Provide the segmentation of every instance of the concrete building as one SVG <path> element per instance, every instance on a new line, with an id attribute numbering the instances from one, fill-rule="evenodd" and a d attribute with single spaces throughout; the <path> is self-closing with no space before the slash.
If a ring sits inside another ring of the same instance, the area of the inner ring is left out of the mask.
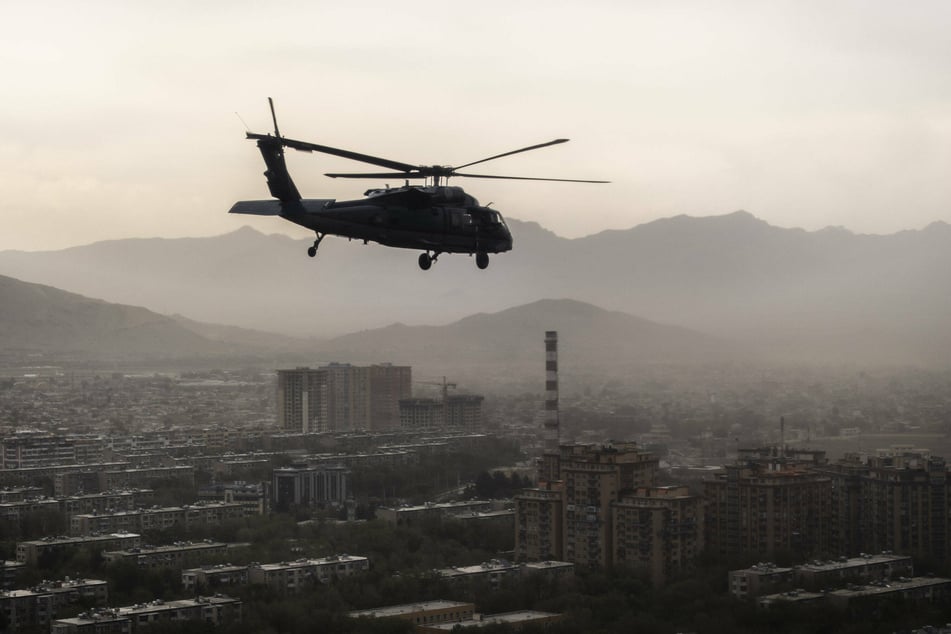
<path id="1" fill-rule="evenodd" d="M 587 566 L 609 566 L 613 564 L 615 552 L 614 529 L 614 506 L 621 498 L 622 493 L 632 493 L 638 489 L 652 486 L 658 466 L 658 459 L 632 442 L 610 445 L 561 445 L 557 453 L 545 452 L 539 470 L 539 488 L 524 491 L 515 497 L 516 509 L 516 558 L 544 559 L 552 557 Z M 549 523 L 554 521 L 559 497 L 561 508 L 560 525 L 556 528 Z M 551 540 L 560 538 L 560 543 L 556 545 Z"/>
<path id="2" fill-rule="evenodd" d="M 782 590 L 794 588 L 796 580 L 794 569 L 789 567 L 778 567 L 769 562 L 757 564 L 747 569 L 729 571 L 728 576 L 729 593 L 738 598 L 757 597 L 764 595 L 774 594 Z"/>
<path id="3" fill-rule="evenodd" d="M 21 542 L 17 544 L 16 556 L 18 562 L 33 565 L 39 564 L 46 558 L 65 556 L 78 549 L 87 549 L 97 552 L 137 547 L 141 545 L 141 535 L 134 533 L 114 533 L 112 534 L 89 535 L 78 537 L 52 537 Z"/>
<path id="4" fill-rule="evenodd" d="M 349 612 L 348 616 L 355 619 L 366 618 L 396 618 L 412 622 L 417 628 L 441 623 L 454 624 L 472 620 L 474 613 L 474 604 L 470 603 L 442 600 L 429 601 L 353 611 Z"/>
<path id="5" fill-rule="evenodd" d="M 493 559 L 493 560 L 470 566 L 450 567 L 436 570 L 434 574 L 448 581 L 466 583 L 475 581 L 484 582 L 494 589 L 498 589 L 501 584 L 503 578 L 520 575 L 521 567 L 517 564 L 505 560 Z"/>
<path id="6" fill-rule="evenodd" d="M 30 590 L 12 590 L 8 591 L 0 591 L 0 610 L 9 631 L 13 632 L 22 631 L 28 631 L 48 627 L 54 613 L 53 598 L 50 593 Z"/>
<path id="7" fill-rule="evenodd" d="M 913 561 L 911 557 L 886 553 L 876 555 L 864 554 L 858 557 L 848 558 L 843 557 L 830 561 L 812 561 L 795 567 L 795 575 L 798 585 L 810 590 L 826 588 L 848 582 L 886 582 L 903 577 L 914 577 Z"/>
<path id="8" fill-rule="evenodd" d="M 509 630 L 518 631 L 527 625 L 537 628 L 561 621 L 563 617 L 560 614 L 529 610 L 488 615 L 482 614 L 474 614 L 473 619 L 456 623 L 441 623 L 418 626 L 417 631 L 424 634 L 439 634 L 457 631 L 456 628 L 464 630 L 472 628 L 474 629 L 489 626 L 502 626 Z"/>
<path id="9" fill-rule="evenodd" d="M 246 513 L 244 505 L 240 503 L 212 502 L 202 502 L 178 507 L 151 508 L 111 513 L 74 515 L 70 521 L 70 530 L 73 535 L 87 535 L 101 532 L 163 530 L 179 527 L 185 528 L 220 525 L 228 521 L 244 519 Z"/>
<path id="10" fill-rule="evenodd" d="M 832 481 L 833 525 L 832 542 L 834 550 L 852 556 L 862 553 L 899 552 L 919 558 L 933 559 L 945 563 L 951 561 L 948 538 L 951 533 L 951 480 L 948 476 L 948 466 L 943 458 L 930 456 L 928 451 L 898 447 L 879 451 L 873 456 L 848 454 L 838 462 L 813 468 Z"/>
<path id="11" fill-rule="evenodd" d="M 149 625 L 161 622 L 199 621 L 219 627 L 225 627 L 229 624 L 241 620 L 242 612 L 242 604 L 240 600 L 225 596 L 216 596 L 168 601 L 157 600 L 147 603 L 124 607 L 85 612 L 74 618 L 60 619 L 53 622 L 50 628 L 51 634 L 75 634 L 88 632 L 96 634 L 110 633 L 133 634 L 140 631 L 147 631 Z"/>
<path id="12" fill-rule="evenodd" d="M 73 464 L 77 462 L 74 442 L 60 435 L 38 430 L 17 430 L 12 435 L 0 438 L 0 469 L 18 469 L 50 465 Z"/>
<path id="13" fill-rule="evenodd" d="M 20 576 L 26 565 L 25 563 L 11 560 L 4 560 L 0 559 L 0 589 L 8 590 L 16 587 Z"/>
<path id="14" fill-rule="evenodd" d="M 440 401 L 430 398 L 413 398 L 399 400 L 400 422 L 400 428 L 409 431 L 431 431 L 443 429 L 443 420 L 444 410 L 443 405 Z"/>
<path id="15" fill-rule="evenodd" d="M 442 400 L 427 398 L 403 399 L 399 401 L 400 428 L 409 431 L 450 431 L 465 432 L 480 431 L 483 427 L 482 405 L 485 397 L 477 395 L 448 395 Z"/>
<path id="16" fill-rule="evenodd" d="M 752 555 L 773 559 L 782 552 L 803 559 L 829 552 L 831 547 L 832 485 L 830 478 L 809 469 L 807 465 L 779 458 L 767 463 L 757 461 L 739 462 L 725 466 L 724 472 L 704 482 L 704 497 L 707 503 L 706 528 L 706 544 L 708 549 L 720 555 Z"/>
<path id="17" fill-rule="evenodd" d="M 310 508 L 337 507 L 344 504 L 350 496 L 350 469 L 341 465 L 319 465 L 317 466 L 296 466 L 274 469 L 272 477 L 273 507 L 278 510 L 303 507 Z"/>
<path id="18" fill-rule="evenodd" d="M 813 561 L 793 567 L 778 567 L 771 563 L 759 563 L 747 569 L 729 571 L 728 578 L 730 592 L 738 598 L 755 597 L 771 594 L 781 594 L 797 588 L 812 592 L 858 583 L 865 584 L 889 583 L 893 580 L 914 577 L 913 561 L 910 557 L 883 553 L 879 555 L 864 555 L 853 558 L 842 557 L 831 561 Z"/>
<path id="19" fill-rule="evenodd" d="M 178 480 L 185 486 L 195 487 L 195 467 L 190 465 L 162 465 L 153 467 L 133 468 L 127 468 L 101 471 L 99 475 L 100 491 L 135 488 L 148 488 L 156 481 Z"/>
<path id="20" fill-rule="evenodd" d="M 369 560 L 365 557 L 342 554 L 318 559 L 300 559 L 296 561 L 264 564 L 253 564 L 248 567 L 248 582 L 252 584 L 262 584 L 282 593 L 292 594 L 311 589 L 318 583 L 328 583 L 337 578 L 352 575 L 369 570 Z"/>
<path id="21" fill-rule="evenodd" d="M 228 564 L 216 564 L 182 570 L 181 574 L 183 590 L 188 593 L 193 594 L 215 593 L 219 588 L 230 586 L 243 586 L 248 584 L 248 566 L 239 566 Z"/>
<path id="22" fill-rule="evenodd" d="M 518 578 L 539 575 L 551 580 L 569 578 L 573 577 L 575 565 L 569 562 L 553 561 L 542 561 L 515 563 L 500 559 L 494 559 L 480 564 L 465 566 L 458 566 L 440 569 L 434 571 L 436 575 L 450 582 L 459 583 L 481 582 L 487 584 L 494 589 L 498 589 L 504 580 L 508 578 Z"/>
<path id="23" fill-rule="evenodd" d="M 207 540 L 199 542 L 177 542 L 173 544 L 158 546 L 147 545 L 123 550 L 105 551 L 102 556 L 107 563 L 114 563 L 124 561 L 131 562 L 142 568 L 152 569 L 173 568 L 181 568 L 190 562 L 206 561 L 212 557 L 224 555 L 230 549 L 248 544 L 231 544 Z"/>
<path id="24" fill-rule="evenodd" d="M 614 546 L 613 561 L 615 565 L 628 565 L 648 572 L 653 583 L 660 586 L 672 577 L 681 576 L 693 570 L 695 561 L 704 548 L 703 513 L 702 498 L 689 494 L 687 487 L 654 487 L 650 488 L 639 488 L 635 492 L 621 495 L 621 499 L 613 504 L 613 523 Z"/>
<path id="25" fill-rule="evenodd" d="M 270 511 L 271 505 L 270 495 L 271 487 L 267 482 L 250 483 L 246 482 L 233 482 L 229 483 L 216 483 L 198 489 L 198 500 L 202 502 L 215 502 L 238 503 L 244 507 L 246 516 L 263 515 Z"/>
<path id="26" fill-rule="evenodd" d="M 399 426 L 399 400 L 411 397 L 411 367 L 386 364 L 362 367 L 334 363 L 315 369 L 304 367 L 291 370 L 278 370 L 278 424 L 282 429 L 304 433 L 312 432 L 391 429 Z"/>
<path id="27" fill-rule="evenodd" d="M 515 495 L 515 557 L 517 561 L 535 561 L 551 559 L 560 559 L 564 556 L 563 541 L 563 493 L 560 489 L 527 489 Z"/>
<path id="28" fill-rule="evenodd" d="M 437 518 L 475 512 L 485 512 L 493 510 L 493 502 L 486 500 L 470 500 L 466 501 L 441 503 L 429 503 L 421 505 L 396 507 L 380 507 L 376 509 L 376 516 L 392 524 L 401 525 L 412 524 L 426 518 Z"/>

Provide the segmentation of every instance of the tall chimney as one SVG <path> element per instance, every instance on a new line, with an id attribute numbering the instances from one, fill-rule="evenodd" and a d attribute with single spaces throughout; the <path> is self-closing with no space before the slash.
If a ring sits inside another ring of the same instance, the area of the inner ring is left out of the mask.
<path id="1" fill-rule="evenodd" d="M 559 419 L 558 384 L 558 331 L 546 331 L 545 338 L 546 364 L 546 392 L 544 429 L 545 453 L 557 453 L 559 449 Z"/>

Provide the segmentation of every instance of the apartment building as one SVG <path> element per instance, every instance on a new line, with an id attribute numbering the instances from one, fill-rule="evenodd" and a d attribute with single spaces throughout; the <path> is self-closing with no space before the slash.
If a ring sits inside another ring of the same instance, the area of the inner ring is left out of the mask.
<path id="1" fill-rule="evenodd" d="M 399 426 L 399 400 L 411 397 L 411 367 L 382 364 L 365 367 L 334 363 L 314 369 L 306 367 L 278 371 L 278 394 L 277 398 L 278 424 L 282 429 L 304 433 L 313 432 L 391 429 Z"/>
<path id="2" fill-rule="evenodd" d="M 370 619 L 385 618 L 408 620 L 418 627 L 441 623 L 458 623 L 472 620 L 474 613 L 474 604 L 470 603 L 444 600 L 433 600 L 414 603 L 389 606 L 348 612 L 348 617 L 356 619 L 366 618 Z"/>
<path id="3" fill-rule="evenodd" d="M 141 545 L 142 538 L 138 533 L 125 533 L 90 535 L 78 537 L 49 537 L 38 540 L 19 542 L 16 549 L 17 562 L 32 565 L 36 565 L 45 558 L 65 556 L 79 549 L 87 549 L 97 552 L 137 547 Z"/>
<path id="4" fill-rule="evenodd" d="M 563 494 L 560 487 L 553 489 L 526 489 L 515 496 L 515 557 L 517 561 L 536 561 L 552 559 L 560 559 L 564 556 L 563 541 Z"/>
<path id="5" fill-rule="evenodd" d="M 658 459 L 633 443 L 620 443 L 611 445 L 561 445 L 557 451 L 545 452 L 539 466 L 539 488 L 525 490 L 515 496 L 516 556 L 517 560 L 555 558 L 585 566 L 610 566 L 616 557 L 615 532 L 617 525 L 614 517 L 616 505 L 626 495 L 653 485 L 658 466 Z"/>
<path id="6" fill-rule="evenodd" d="M 242 503 L 210 502 L 203 502 L 179 507 L 152 508 L 110 513 L 79 514 L 70 518 L 70 532 L 74 535 L 86 535 L 100 532 L 163 530 L 178 527 L 216 526 L 228 521 L 242 519 L 245 515 L 245 507 Z"/>
<path id="7" fill-rule="evenodd" d="M 951 536 L 951 482 L 946 461 L 925 451 L 900 447 L 879 450 L 875 455 L 867 456 L 848 454 L 840 461 L 813 469 L 832 481 L 833 527 L 832 543 L 834 551 L 853 556 L 863 552 L 876 553 L 887 551 L 945 562 L 951 560 L 948 541 Z"/>
<path id="8" fill-rule="evenodd" d="M 772 461 L 747 461 L 726 465 L 723 472 L 704 482 L 704 497 L 707 503 L 707 514 L 705 519 L 707 548 L 720 555 L 750 554 L 771 559 L 782 552 L 804 559 L 830 551 L 832 518 L 832 483 L 829 477 L 811 470 L 808 465 L 778 458 Z"/>
<path id="9" fill-rule="evenodd" d="M 315 508 L 327 506 L 338 506 L 344 504 L 350 495 L 350 469 L 341 465 L 319 465 L 315 466 L 295 466 L 273 469 L 272 477 L 273 506 L 277 509 L 284 510 L 295 507 L 306 507 Z"/>
<path id="10" fill-rule="evenodd" d="M 248 582 L 252 584 L 260 584 L 269 586 L 279 592 L 291 594 L 300 592 L 312 587 L 317 583 L 328 583 L 337 578 L 352 575 L 369 570 L 369 560 L 365 557 L 342 554 L 318 559 L 300 559 L 290 562 L 254 564 L 248 567 Z"/>
<path id="11" fill-rule="evenodd" d="M 248 584 L 248 566 L 239 566 L 228 564 L 217 564 L 182 570 L 181 574 L 183 590 L 188 593 L 206 593 L 210 590 L 231 586 L 243 586 Z"/>
<path id="12" fill-rule="evenodd" d="M 663 585 L 670 578 L 688 573 L 693 569 L 697 557 L 704 548 L 703 505 L 701 497 L 690 494 L 687 487 L 642 487 L 632 493 L 622 494 L 620 500 L 613 503 L 613 528 L 614 544 L 613 561 L 615 565 L 627 565 L 647 571 L 654 585 Z"/>
<path id="13" fill-rule="evenodd" d="M 84 612 L 73 618 L 54 620 L 50 627 L 51 634 L 131 634 L 148 631 L 149 624 L 165 622 L 199 621 L 218 627 L 225 627 L 230 623 L 240 621 L 242 614 L 242 604 L 240 600 L 225 596 L 217 595 L 209 597 L 168 601 L 157 600 L 131 606 Z"/>
<path id="14" fill-rule="evenodd" d="M 169 568 L 181 568 L 190 562 L 194 562 L 225 554 L 231 548 L 247 544 L 230 544 L 208 540 L 199 542 L 177 542 L 172 544 L 158 546 L 146 545 L 123 550 L 107 551 L 103 552 L 103 558 L 108 564 L 123 561 L 131 562 L 142 568 L 154 569 Z"/>

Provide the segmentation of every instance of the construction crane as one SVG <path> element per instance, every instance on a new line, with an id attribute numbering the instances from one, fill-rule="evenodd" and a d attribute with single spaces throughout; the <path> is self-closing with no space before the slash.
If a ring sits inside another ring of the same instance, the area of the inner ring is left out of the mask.
<path id="1" fill-rule="evenodd" d="M 430 385 L 440 386 L 442 389 L 442 399 L 444 403 L 447 401 L 449 388 L 455 389 L 457 386 L 457 384 L 453 382 L 447 382 L 447 379 L 444 375 L 441 382 L 429 381 L 413 381 L 416 383 Z"/>
<path id="2" fill-rule="evenodd" d="M 453 382 L 448 382 L 446 377 L 444 375 L 441 382 L 427 381 L 414 381 L 414 383 L 437 386 L 441 387 L 443 411 L 442 414 L 442 426 L 443 430 L 448 429 L 448 392 L 450 388 L 455 389 L 457 388 L 457 384 Z"/>

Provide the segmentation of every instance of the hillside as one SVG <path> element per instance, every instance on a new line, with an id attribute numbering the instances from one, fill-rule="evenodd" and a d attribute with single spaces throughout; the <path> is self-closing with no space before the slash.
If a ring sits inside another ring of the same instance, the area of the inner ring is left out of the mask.
<path id="1" fill-rule="evenodd" d="M 20 364 L 28 360 L 99 362 L 137 362 L 144 363 L 206 359 L 233 360 L 295 349 L 289 338 L 228 328 L 220 328 L 161 315 L 140 307 L 109 303 L 42 285 L 24 282 L 0 275 L 0 347 L 4 364 Z"/>
<path id="2" fill-rule="evenodd" d="M 3 351 L 3 363 L 20 365 L 33 358 L 50 362 L 131 363 L 235 361 L 281 365 L 300 364 L 318 365 L 332 361 L 363 363 L 393 362 L 412 365 L 425 374 L 463 374 L 473 370 L 493 376 L 537 375 L 539 371 L 544 331 L 552 328 L 562 333 L 564 349 L 575 371 L 591 370 L 608 371 L 631 365 L 702 363 L 751 358 L 741 347 L 684 328 L 669 326 L 571 300 L 544 300 L 492 314 L 476 314 L 445 326 L 407 326 L 399 324 L 342 336 L 324 342 L 308 341 L 271 333 L 197 322 L 180 316 L 168 317 L 137 307 L 114 304 L 7 277 L 0 277 L 0 347 Z"/>
<path id="3" fill-rule="evenodd" d="M 400 324 L 338 337 L 321 346 L 321 353 L 328 358 L 366 362 L 389 361 L 417 365 L 421 363 L 432 368 L 431 372 L 458 373 L 470 367 L 493 368 L 497 371 L 540 373 L 544 356 L 542 342 L 546 330 L 557 330 L 561 341 L 560 346 L 565 358 L 570 359 L 572 370 L 613 369 L 641 364 L 697 364 L 751 359 L 753 355 L 742 346 L 683 328 L 661 324 L 623 313 L 605 310 L 592 305 L 572 300 L 542 300 L 491 314 L 480 313 L 443 326 L 409 326 Z"/>

